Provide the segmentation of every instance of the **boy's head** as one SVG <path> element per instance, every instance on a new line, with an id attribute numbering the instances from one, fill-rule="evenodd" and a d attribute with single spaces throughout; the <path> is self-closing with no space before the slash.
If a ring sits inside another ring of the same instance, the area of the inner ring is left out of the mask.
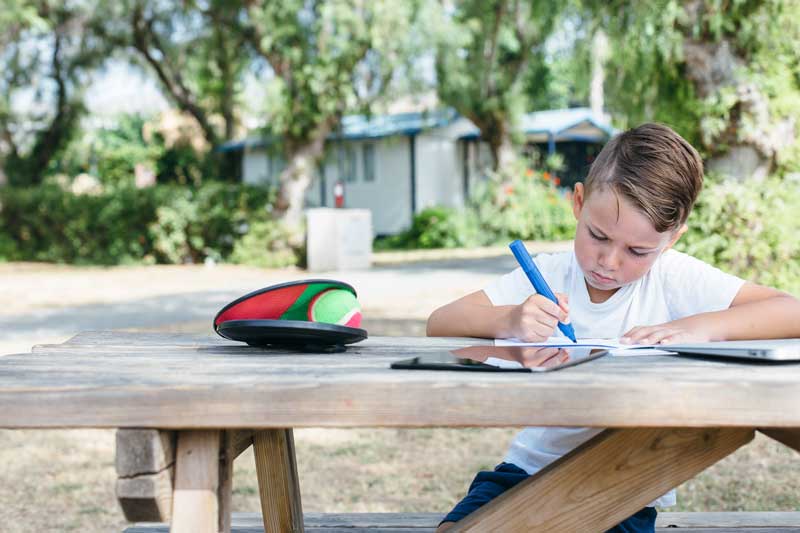
<path id="1" fill-rule="evenodd" d="M 702 186 L 703 164 L 696 150 L 679 135 L 665 125 L 645 124 L 621 134 L 609 141 L 593 163 L 584 184 L 576 185 L 573 209 L 578 222 L 575 243 L 576 256 L 589 284 L 600 291 L 612 291 L 644 275 L 662 252 L 672 246 L 686 229 L 685 222 Z"/>

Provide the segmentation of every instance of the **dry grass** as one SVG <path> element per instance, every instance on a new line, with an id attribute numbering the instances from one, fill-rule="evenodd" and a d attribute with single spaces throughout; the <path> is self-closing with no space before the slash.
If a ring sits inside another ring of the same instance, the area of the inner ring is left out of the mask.
<path id="1" fill-rule="evenodd" d="M 476 471 L 493 467 L 502 457 L 515 429 L 494 429 L 427 429 L 407 430 L 385 429 L 303 429 L 295 432 L 303 506 L 310 512 L 379 512 L 420 511 L 446 512 L 464 493 Z M 65 431 L 0 431 L 0 501 L 5 502 L 0 513 L 0 524 L 4 533 L 79 531 L 83 533 L 122 531 L 125 522 L 113 496 L 115 476 L 113 461 L 114 432 L 106 430 L 73 430 Z M 677 510 L 780 511 L 800 510 L 800 464 L 796 453 L 760 435 L 755 441 L 679 488 Z M 252 452 L 248 450 L 235 463 L 233 503 L 234 511 L 259 511 L 258 488 Z"/>

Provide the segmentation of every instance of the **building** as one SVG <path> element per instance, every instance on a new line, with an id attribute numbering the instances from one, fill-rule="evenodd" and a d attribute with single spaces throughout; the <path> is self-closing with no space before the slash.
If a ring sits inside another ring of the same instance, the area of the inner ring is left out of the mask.
<path id="1" fill-rule="evenodd" d="M 480 138 L 478 129 L 473 123 L 450 109 L 424 113 L 408 113 L 370 117 L 350 116 L 343 118 L 340 130 L 328 137 L 324 159 L 306 196 L 307 207 L 334 206 L 333 189 L 338 181 L 344 183 L 345 207 L 369 208 L 372 212 L 373 228 L 377 235 L 395 234 L 409 227 L 414 214 L 434 205 L 462 207 L 477 180 L 483 179 L 492 162 L 488 146 Z M 562 185 L 569 186 L 584 175 L 590 161 L 614 131 L 606 117 L 599 117 L 586 107 L 530 113 L 523 117 L 521 126 L 529 150 L 538 150 L 544 154 L 563 153 L 566 165 L 562 178 Z M 220 150 L 242 152 L 242 178 L 245 183 L 256 184 L 276 183 L 284 164 L 282 158 L 271 150 L 271 144 L 263 139 L 249 138 L 245 140 L 225 143 Z"/>

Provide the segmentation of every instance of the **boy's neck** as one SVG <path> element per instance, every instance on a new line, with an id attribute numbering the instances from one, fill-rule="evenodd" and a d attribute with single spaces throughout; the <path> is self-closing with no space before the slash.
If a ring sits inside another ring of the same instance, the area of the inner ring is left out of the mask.
<path id="1" fill-rule="evenodd" d="M 590 301 L 593 303 L 602 303 L 606 301 L 614 295 L 620 288 L 605 290 L 603 290 L 592 287 L 586 279 L 584 279 L 589 297 Z"/>

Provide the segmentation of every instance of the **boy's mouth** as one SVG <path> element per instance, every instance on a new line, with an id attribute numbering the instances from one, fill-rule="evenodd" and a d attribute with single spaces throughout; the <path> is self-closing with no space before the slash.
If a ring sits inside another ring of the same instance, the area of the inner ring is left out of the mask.
<path id="1" fill-rule="evenodd" d="M 590 274 L 594 281 L 604 284 L 611 284 L 615 282 L 616 281 L 612 278 L 611 278 L 601 275 L 595 271 L 591 271 Z"/>

